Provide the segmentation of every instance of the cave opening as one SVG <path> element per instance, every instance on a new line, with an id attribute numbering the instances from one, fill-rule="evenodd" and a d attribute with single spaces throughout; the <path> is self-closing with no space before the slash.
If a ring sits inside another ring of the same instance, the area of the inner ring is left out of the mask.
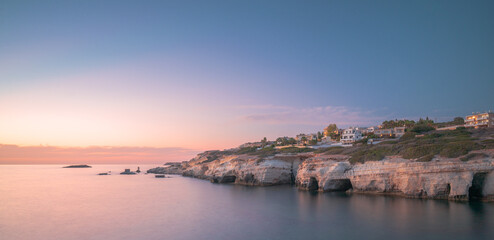
<path id="1" fill-rule="evenodd" d="M 309 191 L 314 192 L 318 191 L 319 187 L 318 180 L 314 177 L 310 177 L 309 181 L 308 188 Z"/>
<path id="2" fill-rule="evenodd" d="M 449 182 L 445 187 L 444 189 L 438 191 L 437 196 L 433 197 L 435 198 L 442 199 L 448 199 L 451 191 L 451 185 Z M 427 192 L 425 191 L 424 190 L 423 196 L 425 197 L 427 196 Z"/>
<path id="3" fill-rule="evenodd" d="M 469 189 L 469 200 L 474 201 L 482 199 L 483 195 L 482 196 L 482 191 L 487 173 L 475 173 L 472 180 L 472 184 L 470 188 Z"/>
<path id="4" fill-rule="evenodd" d="M 339 182 L 339 189 L 336 191 L 346 191 L 353 188 L 352 184 L 350 180 L 351 179 L 341 179 Z"/>
<path id="5" fill-rule="evenodd" d="M 223 176 L 219 182 L 220 183 L 234 183 L 236 180 L 236 176 Z"/>
<path id="6" fill-rule="evenodd" d="M 346 178 L 344 179 L 335 179 L 329 180 L 324 184 L 323 189 L 324 191 L 335 192 L 346 191 L 350 189 L 352 189 L 352 185 L 350 179 Z"/>

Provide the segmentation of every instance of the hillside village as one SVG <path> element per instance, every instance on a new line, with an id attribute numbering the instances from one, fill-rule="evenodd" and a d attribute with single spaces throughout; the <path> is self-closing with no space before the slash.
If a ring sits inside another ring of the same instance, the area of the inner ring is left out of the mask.
<path id="1" fill-rule="evenodd" d="M 417 121 L 411 120 L 394 120 L 384 121 L 381 125 L 368 127 L 349 127 L 345 129 L 340 129 L 334 124 L 330 124 L 320 132 L 307 134 L 303 133 L 299 134 L 294 137 L 280 137 L 273 141 L 270 141 L 265 138 L 258 142 L 251 142 L 240 145 L 238 149 L 251 148 L 256 148 L 261 149 L 270 146 L 278 148 L 291 147 L 318 148 L 323 148 L 335 146 L 348 147 L 358 143 L 373 144 L 385 141 L 390 141 L 399 139 L 408 132 L 420 137 L 424 133 L 435 130 L 439 131 L 452 130 L 464 128 L 494 128 L 494 114 L 490 111 L 481 113 L 473 113 L 464 117 L 455 117 L 452 121 L 436 123 L 428 117 Z"/>

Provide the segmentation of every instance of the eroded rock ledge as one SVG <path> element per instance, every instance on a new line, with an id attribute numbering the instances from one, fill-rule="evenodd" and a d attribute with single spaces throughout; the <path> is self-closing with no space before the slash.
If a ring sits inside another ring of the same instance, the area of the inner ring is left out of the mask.
<path id="1" fill-rule="evenodd" d="M 285 184 L 296 184 L 301 190 L 316 191 L 346 191 L 360 193 L 366 193 L 389 194 L 415 198 L 445 199 L 454 200 L 481 200 L 494 201 L 494 150 L 483 150 L 484 158 L 464 162 L 459 159 L 437 158 L 430 162 L 420 162 L 404 159 L 398 156 L 388 157 L 380 161 L 374 161 L 352 165 L 348 160 L 350 156 L 342 155 L 329 155 L 309 153 L 289 154 L 279 154 L 272 156 L 264 157 L 248 155 L 222 155 L 218 157 L 217 152 L 211 151 L 202 153 L 193 159 L 173 168 L 167 168 L 159 169 L 158 173 L 179 174 L 209 180 L 215 183 L 229 183 L 259 186 L 265 186 Z"/>

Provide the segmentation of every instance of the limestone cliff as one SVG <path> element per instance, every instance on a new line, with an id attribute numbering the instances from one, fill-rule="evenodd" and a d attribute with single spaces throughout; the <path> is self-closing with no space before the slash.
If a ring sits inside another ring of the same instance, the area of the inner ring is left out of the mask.
<path id="1" fill-rule="evenodd" d="M 331 156 L 306 159 L 301 165 L 296 180 L 298 186 L 302 189 L 324 191 L 343 191 L 350 190 L 354 192 L 389 194 L 418 198 L 461 200 L 477 199 L 494 200 L 494 161 L 492 155 L 488 154 L 485 158 L 464 162 L 457 159 L 435 159 L 430 162 L 419 162 L 407 160 L 397 157 L 390 157 L 380 161 L 375 161 L 352 165 L 341 157 L 337 159 Z"/>
<path id="2" fill-rule="evenodd" d="M 232 183 L 248 185 L 266 186 L 284 184 L 289 184 L 294 182 L 300 163 L 305 159 L 311 156 L 306 154 L 290 155 L 278 155 L 262 158 L 257 156 L 243 155 L 228 155 L 212 160 L 211 153 L 200 154 L 189 162 L 183 164 L 183 175 L 205 179 L 209 180 L 216 183 Z"/>
<path id="3" fill-rule="evenodd" d="M 278 154 L 271 156 L 262 156 L 242 154 L 222 154 L 218 151 L 211 151 L 200 154 L 192 160 L 182 163 L 179 170 L 173 170 L 187 176 L 210 180 L 215 183 L 231 183 L 247 185 L 266 186 L 284 184 L 296 184 L 301 190 L 318 191 L 346 191 L 358 193 L 368 193 L 389 194 L 417 198 L 445 199 L 456 200 L 469 200 L 473 199 L 494 200 L 494 150 L 482 150 L 484 157 L 464 162 L 457 158 L 435 158 L 429 162 L 421 162 L 404 159 L 398 156 L 387 157 L 383 160 L 360 163 L 353 165 L 348 161 L 350 157 L 346 155 L 330 155 L 310 153 L 288 154 Z"/>

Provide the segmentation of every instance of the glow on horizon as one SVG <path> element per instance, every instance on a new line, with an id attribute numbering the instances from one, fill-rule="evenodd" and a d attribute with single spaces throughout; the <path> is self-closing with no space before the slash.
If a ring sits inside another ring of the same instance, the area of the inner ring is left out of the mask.
<path id="1" fill-rule="evenodd" d="M 494 69 L 488 64 L 494 62 L 493 2 L 472 3 L 462 1 L 432 2 L 428 3 L 384 1 L 379 3 L 314 1 L 309 4 L 298 1 L 218 1 L 210 2 L 158 1 L 145 4 L 135 1 L 105 1 L 94 3 L 35 1 L 28 2 L 10 1 L 2 2 L 0 30 L 0 144 L 21 146 L 34 151 L 40 146 L 53 146 L 78 152 L 77 147 L 105 146 L 114 147 L 144 147 L 198 151 L 230 148 L 266 137 L 271 140 L 281 136 L 294 136 L 299 133 L 320 131 L 329 123 L 336 123 L 339 127 L 376 125 L 387 119 L 428 117 L 449 120 L 466 113 L 491 109 Z"/>
<path id="2" fill-rule="evenodd" d="M 247 105 L 258 103 L 251 99 L 256 92 L 238 94 L 236 100 L 232 100 L 235 91 L 226 86 L 221 88 L 195 81 L 202 79 L 221 77 L 215 73 L 207 75 L 191 72 L 177 71 L 177 64 L 172 68 L 156 70 L 152 67 L 155 60 L 140 65 L 120 65 L 106 69 L 78 75 L 71 75 L 48 79 L 43 79 L 40 83 L 29 86 L 20 87 L 0 96 L 0 107 L 4 114 L 0 116 L 0 143 L 30 146 L 44 145 L 61 146 L 123 146 L 176 147 L 203 150 L 232 148 L 248 141 L 255 141 L 265 137 L 273 139 L 279 136 L 293 135 L 306 131 L 320 131 L 328 121 L 346 125 L 353 124 L 371 124 L 380 120 L 370 110 L 364 111 L 342 107 L 319 107 L 299 108 L 287 106 L 265 105 Z M 147 80 L 141 84 L 143 77 Z"/>

